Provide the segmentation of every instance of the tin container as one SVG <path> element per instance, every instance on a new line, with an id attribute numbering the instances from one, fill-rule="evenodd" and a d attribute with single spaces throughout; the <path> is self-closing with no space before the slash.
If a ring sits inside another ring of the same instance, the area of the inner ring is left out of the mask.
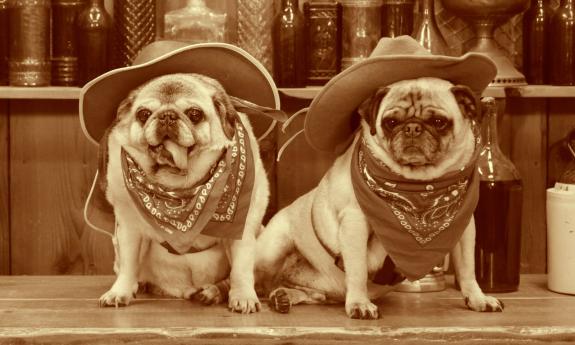
<path id="1" fill-rule="evenodd" d="M 9 16 L 9 30 L 10 34 L 9 51 L 9 84 L 15 86 L 45 86 L 50 84 L 51 75 L 50 66 L 50 16 L 51 4 L 49 0 L 8 0 Z"/>

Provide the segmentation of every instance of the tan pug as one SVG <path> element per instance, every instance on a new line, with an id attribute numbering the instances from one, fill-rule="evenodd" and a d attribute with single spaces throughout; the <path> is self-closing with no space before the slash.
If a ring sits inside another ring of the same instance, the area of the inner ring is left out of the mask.
<path id="1" fill-rule="evenodd" d="M 236 110 L 231 100 L 217 80 L 199 74 L 179 73 L 156 77 L 131 92 L 119 106 L 116 120 L 109 130 L 103 142 L 104 150 L 100 172 L 105 178 L 104 188 L 107 199 L 113 207 L 117 224 L 115 237 L 117 278 L 111 289 L 100 297 L 100 306 L 128 305 L 135 296 L 139 283 L 151 283 L 157 291 L 180 298 L 195 296 L 208 304 L 227 298 L 213 293 L 215 289 L 205 289 L 230 275 L 229 308 L 237 312 L 248 313 L 258 311 L 261 305 L 255 292 L 253 271 L 256 233 L 260 231 L 261 223 L 268 202 L 269 186 L 259 153 L 258 144 L 246 115 Z"/>
<path id="2" fill-rule="evenodd" d="M 360 106 L 361 126 L 351 146 L 336 160 L 315 189 L 302 196 L 275 215 L 258 238 L 256 265 L 258 281 L 269 292 L 271 308 L 286 313 L 293 304 L 345 301 L 345 311 L 350 318 L 375 319 L 379 317 L 378 307 L 372 302 L 390 290 L 405 277 L 411 280 L 419 279 L 440 263 L 449 251 L 452 255 L 455 271 L 466 305 L 474 311 L 501 311 L 504 305 L 496 298 L 484 295 L 475 279 L 474 264 L 475 229 L 473 211 L 477 201 L 478 182 L 474 162 L 478 150 L 477 122 L 481 114 L 480 105 L 470 88 L 437 78 L 418 78 L 393 83 L 378 90 Z"/>

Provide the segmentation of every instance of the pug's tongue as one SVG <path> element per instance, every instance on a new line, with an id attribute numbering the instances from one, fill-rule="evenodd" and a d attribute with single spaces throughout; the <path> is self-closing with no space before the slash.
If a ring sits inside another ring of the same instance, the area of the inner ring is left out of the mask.
<path id="1" fill-rule="evenodd" d="M 174 164 L 176 167 L 182 170 L 187 170 L 188 156 L 187 148 L 179 145 L 171 140 L 167 140 L 163 143 L 165 149 L 171 154 Z"/>

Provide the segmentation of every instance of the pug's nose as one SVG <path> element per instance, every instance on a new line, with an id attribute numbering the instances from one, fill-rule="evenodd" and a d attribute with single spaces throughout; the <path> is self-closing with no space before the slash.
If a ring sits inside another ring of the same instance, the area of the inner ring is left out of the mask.
<path id="1" fill-rule="evenodd" d="M 178 114 L 174 111 L 168 110 L 163 112 L 158 115 L 158 119 L 160 123 L 168 125 L 176 122 L 178 118 Z"/>
<path id="2" fill-rule="evenodd" d="M 407 123 L 404 128 L 404 132 L 407 136 L 412 137 L 416 137 L 420 135 L 422 131 L 422 128 L 420 124 L 418 123 Z"/>

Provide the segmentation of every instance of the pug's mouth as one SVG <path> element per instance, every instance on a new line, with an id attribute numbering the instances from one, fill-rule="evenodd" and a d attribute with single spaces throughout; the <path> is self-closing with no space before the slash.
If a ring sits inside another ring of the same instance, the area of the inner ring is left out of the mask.
<path id="1" fill-rule="evenodd" d="M 173 141 L 168 139 L 157 145 L 149 145 L 148 148 L 149 155 L 157 162 L 153 169 L 156 171 L 161 170 L 165 170 L 171 173 L 179 175 L 186 175 L 188 171 L 188 158 L 190 154 L 194 149 L 196 145 L 194 145 L 187 147 L 182 146 Z"/>

